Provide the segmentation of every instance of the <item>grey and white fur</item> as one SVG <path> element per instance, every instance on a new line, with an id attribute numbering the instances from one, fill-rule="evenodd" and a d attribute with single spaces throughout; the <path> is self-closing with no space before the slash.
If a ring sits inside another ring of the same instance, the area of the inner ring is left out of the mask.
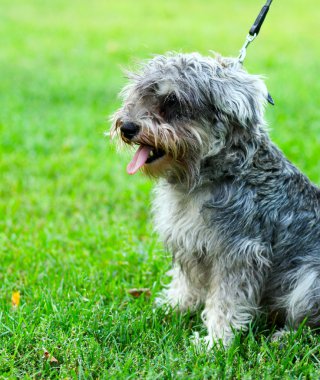
<path id="1" fill-rule="evenodd" d="M 131 164 L 131 173 L 141 168 L 146 174 L 157 178 L 153 208 L 155 229 L 173 257 L 172 282 L 158 297 L 158 305 L 167 304 L 182 310 L 203 308 L 202 318 L 209 334 L 205 339 L 210 347 L 214 341 L 221 339 L 226 346 L 230 343 L 236 330 L 246 330 L 253 318 L 261 313 L 268 313 L 273 319 L 295 329 L 306 317 L 308 325 L 317 326 L 320 320 L 320 191 L 283 154 L 271 141 L 267 132 L 264 111 L 268 94 L 265 84 L 259 76 L 248 74 L 236 59 L 217 57 L 204 57 L 198 54 L 170 54 L 158 56 L 142 64 L 137 73 L 129 73 L 129 83 L 122 92 L 123 105 L 113 116 L 112 135 L 118 134 L 125 143 L 149 152 L 148 160 Z"/>

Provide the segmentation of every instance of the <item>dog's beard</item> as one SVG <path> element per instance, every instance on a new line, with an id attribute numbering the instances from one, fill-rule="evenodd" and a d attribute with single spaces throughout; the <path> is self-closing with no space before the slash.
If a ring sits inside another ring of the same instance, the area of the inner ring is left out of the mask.
<path id="1" fill-rule="evenodd" d="M 135 147 L 136 150 L 131 160 L 127 166 L 127 174 L 134 174 L 141 169 L 148 174 L 154 170 L 144 170 L 145 167 L 152 168 L 157 168 L 156 172 L 160 174 L 160 167 L 169 165 L 160 165 L 160 163 L 164 164 L 170 161 L 177 160 L 183 149 L 184 151 L 182 139 L 179 138 L 173 126 L 166 123 L 155 123 L 153 119 L 144 118 L 136 124 L 140 125 L 140 130 L 138 134 L 132 138 L 127 139 L 125 135 L 121 133 L 121 127 L 123 123 L 119 117 L 115 121 L 111 130 L 111 136 L 112 138 L 116 136 L 120 137 L 120 142 L 124 143 L 125 145 Z"/>
<path id="2" fill-rule="evenodd" d="M 120 136 L 120 142 L 135 148 L 135 152 L 127 166 L 127 173 L 131 175 L 141 171 L 146 175 L 150 177 L 157 178 L 161 177 L 175 183 L 186 183 L 191 187 L 199 173 L 200 160 L 208 144 L 208 136 L 203 126 L 187 121 L 177 124 L 161 123 L 155 122 L 159 117 L 137 119 L 133 118 L 134 122 L 140 126 L 140 130 L 138 135 L 131 139 L 126 139 L 121 132 L 122 120 L 122 116 L 121 111 L 115 115 L 113 122 L 113 126 L 111 130 L 111 137 Z"/>

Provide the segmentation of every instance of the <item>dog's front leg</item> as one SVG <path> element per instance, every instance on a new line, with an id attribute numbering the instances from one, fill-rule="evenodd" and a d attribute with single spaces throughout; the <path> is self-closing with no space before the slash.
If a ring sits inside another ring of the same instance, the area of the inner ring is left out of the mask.
<path id="1" fill-rule="evenodd" d="M 185 311 L 189 310 L 192 311 L 196 310 L 203 300 L 200 290 L 190 284 L 190 282 L 186 276 L 181 269 L 177 265 L 173 269 L 168 272 L 168 275 L 172 276 L 172 280 L 170 284 L 162 290 L 158 296 L 155 301 L 157 306 L 168 305 L 181 311 Z"/>
<path id="2" fill-rule="evenodd" d="M 204 340 L 210 349 L 214 341 L 222 340 L 223 344 L 226 346 L 231 343 L 234 335 L 234 330 L 247 330 L 249 324 L 252 319 L 259 311 L 259 304 L 261 292 L 261 279 L 256 276 L 253 270 L 243 269 L 228 272 L 223 275 L 219 276 L 219 281 L 214 281 L 215 284 L 208 293 L 206 298 L 204 311 L 202 313 L 202 319 L 208 331 L 208 335 Z"/>

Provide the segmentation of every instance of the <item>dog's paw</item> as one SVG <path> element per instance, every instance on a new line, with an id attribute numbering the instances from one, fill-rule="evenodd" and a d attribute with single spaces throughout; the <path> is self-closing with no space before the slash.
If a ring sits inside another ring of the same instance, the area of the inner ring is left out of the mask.
<path id="1" fill-rule="evenodd" d="M 194 332 L 193 336 L 191 339 L 192 342 L 199 351 L 199 352 L 208 351 L 212 349 L 213 347 L 217 347 L 219 349 L 227 349 L 230 347 L 234 340 L 234 336 L 233 335 L 225 336 L 224 338 L 210 335 L 208 335 L 204 337 L 200 337 L 198 332 Z"/>
<path id="2" fill-rule="evenodd" d="M 170 311 L 172 311 L 172 307 L 166 296 L 165 291 L 163 291 L 159 293 L 154 300 L 153 305 L 153 310 L 162 309 L 160 310 L 164 311 L 165 315 L 169 314 Z"/>
<path id="3" fill-rule="evenodd" d="M 285 328 L 283 328 L 273 333 L 273 335 L 271 337 L 271 341 L 274 342 L 278 342 L 282 340 L 288 338 L 286 337 L 290 336 L 291 332 L 289 329 Z"/>
<path id="4" fill-rule="evenodd" d="M 198 332 L 194 332 L 192 337 L 191 338 L 191 342 L 194 346 L 197 352 L 202 353 L 200 352 L 205 352 L 210 351 L 213 346 L 213 340 L 210 336 L 200 337 L 199 333 Z"/>
<path id="5" fill-rule="evenodd" d="M 169 307 L 168 306 L 169 303 L 166 295 L 166 293 L 163 289 L 161 292 L 157 294 L 156 298 L 154 300 L 154 306 L 157 308 Z"/>

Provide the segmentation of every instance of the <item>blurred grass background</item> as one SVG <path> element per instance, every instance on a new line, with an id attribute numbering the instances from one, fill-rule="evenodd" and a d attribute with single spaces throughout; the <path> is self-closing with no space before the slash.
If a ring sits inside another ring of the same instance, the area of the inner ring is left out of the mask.
<path id="1" fill-rule="evenodd" d="M 247 32 L 263 4 L 255 0 L 237 1 L 184 0 L 153 2 L 145 0 L 91 1 L 1 0 L 0 19 L 0 352 L 0 378 L 58 378 L 162 378 L 255 377 L 316 376 L 319 372 L 317 357 L 319 340 L 309 333 L 293 337 L 284 351 L 252 333 L 244 344 L 237 342 L 231 351 L 216 350 L 217 361 L 205 354 L 197 355 L 189 341 L 192 327 L 199 330 L 200 318 L 162 316 L 161 311 L 152 312 L 152 300 L 130 298 L 126 291 L 133 287 L 149 287 L 154 294 L 166 280 L 163 274 L 170 265 L 170 258 L 157 241 L 148 218 L 151 182 L 140 175 L 128 177 L 125 172 L 128 156 L 117 154 L 114 147 L 102 133 L 109 128 L 108 117 L 119 105 L 117 94 L 125 82 L 121 68 L 134 66 L 136 61 L 169 51 L 198 51 L 206 55 L 211 50 L 232 56 L 237 55 Z M 275 0 L 258 38 L 249 48 L 245 65 L 250 72 L 263 74 L 277 106 L 268 108 L 267 115 L 273 140 L 285 151 L 286 155 L 316 182 L 320 184 L 320 134 L 319 27 L 320 11 L 317 0 L 284 2 Z M 21 303 L 15 311 L 11 305 L 11 293 L 17 290 L 21 292 Z M 60 363 L 55 367 L 42 357 L 45 347 Z"/>

